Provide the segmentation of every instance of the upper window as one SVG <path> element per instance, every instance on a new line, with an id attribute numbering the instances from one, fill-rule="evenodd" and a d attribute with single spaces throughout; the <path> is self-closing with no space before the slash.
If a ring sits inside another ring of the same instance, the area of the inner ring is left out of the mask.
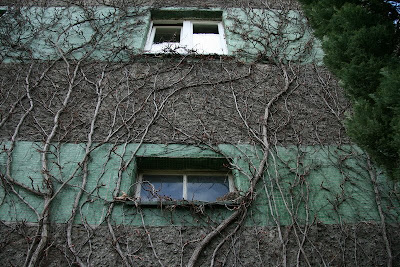
<path id="1" fill-rule="evenodd" d="M 139 169 L 138 181 L 136 191 L 136 197 L 145 202 L 181 200 L 192 201 L 196 201 L 213 202 L 231 200 L 229 197 L 235 191 L 232 176 L 229 169 L 226 160 L 218 158 L 184 159 L 180 158 L 176 159 L 166 158 L 138 158 L 137 162 Z"/>
<path id="2" fill-rule="evenodd" d="M 214 21 L 193 21 L 185 20 L 181 21 L 177 20 L 168 20 L 164 21 L 153 21 L 151 27 L 145 48 L 145 52 L 156 53 L 169 53 L 173 52 L 180 53 L 219 54 L 227 54 L 227 49 L 222 22 Z"/>
<path id="3" fill-rule="evenodd" d="M 0 17 L 3 16 L 4 13 L 6 13 L 7 9 L 8 8 L 0 6 Z"/>

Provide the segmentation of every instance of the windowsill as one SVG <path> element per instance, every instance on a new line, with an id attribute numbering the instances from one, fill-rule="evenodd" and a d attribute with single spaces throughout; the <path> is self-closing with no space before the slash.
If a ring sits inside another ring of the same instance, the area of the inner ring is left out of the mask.
<path id="1" fill-rule="evenodd" d="M 151 53 L 141 53 L 143 54 L 138 54 L 135 58 L 136 60 L 141 61 L 146 61 L 157 62 L 160 60 L 164 60 L 164 59 L 181 61 L 183 60 L 186 62 L 196 62 L 204 60 L 206 60 L 210 62 L 231 61 L 236 59 L 236 57 L 232 55 L 205 54 L 189 54 L 167 53 L 161 53 L 157 54 Z"/>
<path id="2" fill-rule="evenodd" d="M 234 201 L 218 201 L 214 202 L 196 201 L 179 200 L 175 201 L 165 200 L 167 201 L 143 201 L 121 200 L 115 200 L 116 203 L 124 203 L 125 205 L 136 206 L 140 206 L 159 207 L 166 206 L 183 207 L 181 208 L 187 207 L 200 206 L 227 207 L 236 207 L 240 205 L 238 202 Z"/>
<path id="3" fill-rule="evenodd" d="M 168 53 L 157 53 L 149 52 L 145 52 L 141 55 L 156 58 L 183 58 L 181 57 L 190 58 L 198 58 L 217 59 L 232 59 L 236 58 L 232 55 L 224 54 L 208 54 L 188 53 L 172 53 L 174 52 Z"/>

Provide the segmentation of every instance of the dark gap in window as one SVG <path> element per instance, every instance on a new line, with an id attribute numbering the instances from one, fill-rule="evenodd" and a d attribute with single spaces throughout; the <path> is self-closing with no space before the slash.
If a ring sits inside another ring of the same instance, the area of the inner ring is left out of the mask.
<path id="1" fill-rule="evenodd" d="M 0 17 L 7 11 L 5 10 L 0 10 Z"/>
<path id="2" fill-rule="evenodd" d="M 196 34 L 202 34 L 206 33 L 217 34 L 219 33 L 218 29 L 218 25 L 214 24 L 193 24 L 193 33 Z"/>
<path id="3" fill-rule="evenodd" d="M 180 36 L 181 28 L 179 27 L 156 27 L 156 30 L 153 43 L 158 44 L 158 43 L 171 42 L 180 42 Z"/>
<path id="4" fill-rule="evenodd" d="M 168 23 L 170 22 L 165 22 L 161 23 L 153 23 L 153 26 L 177 26 L 182 27 L 183 25 L 183 24 L 181 21 L 180 23 L 174 22 Z"/>
<path id="5" fill-rule="evenodd" d="M 176 11 L 170 10 L 165 10 L 153 9 L 155 10 L 151 10 L 151 16 L 152 20 L 170 20 L 174 19 L 187 20 L 191 20 L 195 19 L 200 20 L 206 20 L 221 21 L 222 19 L 222 11 L 199 10 Z"/>
<path id="6" fill-rule="evenodd" d="M 139 171 L 146 170 L 201 170 L 220 171 L 229 172 L 229 161 L 225 158 L 175 158 L 153 157 L 137 157 L 137 164 Z"/>

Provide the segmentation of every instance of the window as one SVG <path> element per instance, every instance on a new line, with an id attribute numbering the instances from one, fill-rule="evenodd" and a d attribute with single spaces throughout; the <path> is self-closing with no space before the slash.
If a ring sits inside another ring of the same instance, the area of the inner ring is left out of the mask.
<path id="1" fill-rule="evenodd" d="M 183 53 L 216 54 L 227 54 L 227 49 L 222 22 L 218 21 L 191 21 L 185 20 L 181 21 L 177 20 L 172 20 L 158 21 L 156 20 L 152 22 L 151 27 L 145 48 L 145 51 L 152 53 L 172 53 L 170 52 Z"/>
<path id="2" fill-rule="evenodd" d="M 187 159 L 177 158 L 138 158 L 137 163 L 139 168 L 138 185 L 136 188 L 136 196 L 143 202 L 170 201 L 178 200 L 212 202 L 230 200 L 225 197 L 235 191 L 233 183 L 233 179 L 230 171 L 227 167 L 227 159 L 215 158 Z"/>
<path id="3" fill-rule="evenodd" d="M 5 14 L 7 11 L 7 7 L 1 6 L 0 7 L 0 17 L 4 15 L 2 14 Z"/>

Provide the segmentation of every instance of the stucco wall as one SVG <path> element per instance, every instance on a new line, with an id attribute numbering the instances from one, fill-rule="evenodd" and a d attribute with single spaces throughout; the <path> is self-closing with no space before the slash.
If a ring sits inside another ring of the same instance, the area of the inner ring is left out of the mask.
<path id="1" fill-rule="evenodd" d="M 304 223 L 316 220 L 322 223 L 356 223 L 360 221 L 379 221 L 379 216 L 375 201 L 373 188 L 368 176 L 365 157 L 359 149 L 349 146 L 310 147 L 279 147 L 274 153 L 275 157 L 280 158 L 281 162 L 270 162 L 270 166 L 266 171 L 264 183 L 267 188 L 259 187 L 256 201 L 251 208 L 253 216 L 245 221 L 247 225 L 263 226 L 275 224 L 268 200 L 275 202 L 273 212 L 281 225 L 289 225 L 293 222 L 290 213 L 294 211 L 299 222 Z M 121 145 L 117 146 L 109 144 L 100 146 L 92 151 L 88 167 L 89 176 L 84 195 L 81 200 L 79 216 L 75 217 L 75 223 L 97 225 L 104 223 L 107 214 L 108 204 L 115 201 L 115 191 L 118 178 L 122 179 L 120 191 L 128 193 L 134 199 L 137 179 L 135 160 L 130 161 L 134 152 L 136 157 L 149 157 L 194 158 L 219 156 L 214 152 L 200 147 L 183 145 L 162 145 L 142 144 L 138 150 L 138 144 Z M 63 144 L 55 144 L 51 152 L 58 156 L 49 156 L 49 170 L 57 181 L 55 192 L 65 183 L 69 184 L 55 197 L 51 206 L 51 221 L 57 223 L 67 223 L 70 218 L 75 195 L 77 194 L 82 174 L 81 166 L 85 152 L 83 144 Z M 10 168 L 12 175 L 22 183 L 44 191 L 41 170 L 40 143 L 18 142 L 13 151 L 12 164 Z M 145 224 L 149 226 L 191 226 L 205 223 L 193 216 L 193 206 L 188 203 L 186 208 L 180 208 L 178 202 L 153 206 L 143 206 L 141 210 L 145 215 Z M 257 152 L 250 146 L 219 145 L 221 155 L 235 160 L 238 170 L 234 171 L 234 181 L 236 189 L 240 192 L 246 192 L 249 186 L 247 176 L 251 176 L 251 169 L 246 169 L 250 159 L 254 166 L 258 166 Z M 24 222 L 37 223 L 37 218 L 34 212 L 20 202 L 8 191 L 1 187 L 0 196 L 3 203 L 0 207 L 0 219 L 9 222 Z M 118 224 L 141 226 L 143 222 L 135 203 L 129 200 L 117 202 L 112 214 L 113 221 Z M 397 201 L 390 199 L 390 191 L 394 189 L 383 175 L 378 180 L 382 190 L 382 200 L 390 222 L 396 222 L 399 218 Z M 206 206 L 203 211 L 206 218 L 218 221 L 230 214 L 229 208 Z M 39 210 L 43 208 L 43 201 L 28 192 L 20 192 L 23 198 L 35 208 Z M 0 164 L 2 173 L 6 173 L 7 157 L 2 152 Z M 308 186 L 294 185 L 300 181 L 298 175 L 304 175 Z M 301 206 L 294 208 L 289 206 L 296 200 L 303 202 Z M 296 166 L 295 159 L 301 155 L 302 168 Z M 121 162 L 130 162 L 121 173 Z M 287 165 L 298 169 L 292 173 Z M 4 149 L 9 147 L 6 142 L 2 142 Z M 243 160 L 244 150 L 248 158 Z M 307 193 L 307 199 L 303 199 L 303 193 Z M 278 170 L 278 177 L 273 173 Z"/>
<path id="2" fill-rule="evenodd" d="M 245 193 L 263 154 L 258 138 L 262 126 L 266 103 L 285 87 L 284 71 L 277 64 L 245 64 L 229 59 L 221 60 L 205 57 L 184 57 L 175 55 L 159 58 L 150 56 L 138 58 L 127 64 L 113 64 L 85 62 L 81 67 L 68 102 L 63 105 L 71 79 L 63 73 L 70 67 L 62 62 L 30 65 L 10 64 L 2 65 L 3 101 L 3 110 L 11 110 L 2 117 L 0 167 L 3 181 L 0 212 L 1 220 L 28 231 L 24 224 L 40 222 L 34 211 L 41 212 L 44 204 L 42 196 L 33 194 L 17 186 L 10 187 L 4 175 L 40 192 L 48 192 L 43 179 L 45 173 L 51 176 L 56 194 L 50 206 L 50 222 L 53 229 L 64 229 L 59 224 L 70 224 L 73 203 L 82 185 L 82 180 L 86 173 L 87 183 L 73 219 L 73 225 L 83 225 L 94 228 L 98 236 L 89 239 L 99 250 L 92 260 L 93 264 L 103 257 L 103 249 L 98 240 L 105 236 L 108 223 L 117 229 L 135 227 L 163 227 L 151 229 L 153 238 L 158 238 L 159 232 L 172 231 L 178 227 L 199 227 L 207 232 L 235 211 L 230 207 L 195 206 L 180 207 L 173 204 L 159 207 L 142 206 L 136 207 L 134 203 L 113 200 L 124 192 L 131 193 L 136 177 L 133 153 L 137 156 L 173 156 L 177 157 L 222 156 L 236 159 L 234 169 L 237 189 Z M 379 170 L 369 165 L 366 156 L 348 140 L 341 122 L 348 105 L 338 84 L 323 67 L 308 65 L 291 65 L 288 79 L 294 79 L 289 90 L 271 106 L 271 119 L 268 124 L 271 146 L 268 166 L 257 188 L 255 202 L 249 207 L 242 227 L 263 227 L 265 232 L 278 231 L 278 226 L 299 231 L 322 224 L 330 224 L 324 237 L 333 236 L 339 248 L 347 238 L 348 232 L 335 225 L 342 225 L 346 228 L 367 221 L 374 224 L 380 222 L 382 213 L 387 223 L 396 223 L 399 218 L 396 188 Z M 43 172 L 44 141 L 54 127 L 55 113 L 64 107 L 54 138 L 46 155 L 47 171 Z M 306 231 L 302 238 L 316 239 L 322 256 L 326 261 L 343 250 L 331 251 L 314 231 Z M 281 243 L 277 242 L 271 250 L 261 243 L 262 261 L 282 259 Z M 170 246 L 156 247 L 166 265 L 179 261 L 182 253 L 172 255 Z M 259 252 L 251 249 L 238 258 L 244 264 L 260 265 L 261 259 L 248 256 Z M 24 251 L 9 247 L 13 243 L 20 244 L 22 236 L 12 238 L 4 247 L 13 251 L 10 255 L 22 255 Z M 151 248 L 140 252 L 144 266 L 153 260 Z M 367 249 L 375 252 L 382 251 L 383 237 L 378 235 L 375 243 Z M 27 76 L 34 107 L 20 124 L 31 104 L 26 94 Z M 295 235 L 282 236 L 283 242 L 294 242 L 296 252 L 299 248 Z M 45 256 L 43 262 L 65 262 L 65 257 Z M 359 226 L 363 236 L 373 233 L 368 223 Z M 90 153 L 84 157 L 91 128 L 93 131 Z M 89 243 L 84 243 L 79 257 L 88 257 Z M 96 121 L 92 124 L 98 101 L 99 87 L 102 96 Z M 369 244 L 366 238 L 357 240 L 357 249 Z M 56 231 L 51 238 L 65 237 L 65 232 Z M 377 259 L 365 258 L 368 262 L 379 263 L 384 254 Z M 314 255 L 313 244 L 309 247 L 305 255 Z M 387 233 L 392 237 L 396 228 L 388 228 Z M 84 242 L 82 238 L 73 236 L 74 242 Z M 213 253 L 208 249 L 202 262 Z M 110 253 L 109 258 L 120 260 L 116 254 Z M 65 241 L 60 241 L 60 248 L 65 249 Z M 342 261 L 349 263 L 355 258 L 346 258 Z M 73 232 L 85 233 L 73 226 Z M 377 204 L 377 195 L 380 200 L 381 213 Z M 132 255 L 132 260 L 139 265 L 139 260 Z M 186 240 L 197 244 L 196 238 Z M 257 228 L 249 228 L 250 233 Z"/>
<path id="3" fill-rule="evenodd" d="M 298 264 L 316 266 L 325 265 L 339 266 L 343 265 L 376 266 L 385 266 L 387 260 L 385 248 L 380 232 L 380 226 L 373 223 L 360 223 L 352 225 L 328 225 L 318 224 L 304 230 L 309 232 L 310 236 L 305 243 L 304 248 L 307 256 L 307 260 L 302 256 L 296 241 L 296 234 L 291 227 L 283 228 L 283 235 L 291 241 L 287 243 L 287 265 L 292 266 Z M 151 234 L 153 245 L 162 263 L 166 266 L 185 266 L 195 246 L 192 242 L 207 233 L 206 229 L 186 227 L 150 227 L 146 229 L 126 226 L 120 226 L 117 230 L 118 239 L 125 245 L 123 249 L 128 253 L 133 266 L 156 266 L 160 264 L 154 256 L 152 248 L 149 244 L 147 233 Z M 233 236 L 217 255 L 215 262 L 217 267 L 223 264 L 230 266 L 276 266 L 283 265 L 282 250 L 280 243 L 278 229 L 271 227 L 259 227 L 253 228 L 243 227 L 240 232 Z M 91 247 L 85 245 L 79 253 L 94 266 L 116 266 L 124 264 L 112 246 L 113 242 L 106 227 L 102 226 L 90 228 L 75 225 L 74 232 L 75 245 L 79 248 L 87 241 L 90 235 Z M 23 265 L 22 251 L 28 249 L 24 238 L 34 235 L 35 228 L 18 225 L 1 225 L 0 232 L 3 236 L 1 246 L 0 254 L 4 266 Z M 74 263 L 73 257 L 68 254 L 68 249 L 63 241 L 63 234 L 66 230 L 64 225 L 54 225 L 51 240 L 51 245 L 39 266 L 67 266 Z M 222 238 L 218 238 L 205 252 L 200 261 L 198 266 L 207 266 L 215 246 Z M 399 235 L 398 228 L 389 227 L 391 233 L 390 240 L 394 249 L 399 249 Z"/>
<path id="4" fill-rule="evenodd" d="M 142 6 L 136 5 L 120 7 L 116 6 L 107 6 L 29 7 L 9 7 L 7 13 L 2 16 L 1 21 L 0 34 L 8 40 L 3 40 L 1 55 L 3 62 L 19 62 L 23 59 L 28 60 L 57 60 L 65 56 L 72 59 L 86 58 L 91 60 L 110 61 L 115 62 L 128 61 L 132 56 L 139 55 L 143 53 L 151 21 L 151 11 L 155 6 Z M 313 38 L 311 31 L 300 11 L 293 10 L 241 8 L 220 8 L 160 7 L 161 10 L 178 12 L 192 11 L 196 16 L 189 19 L 205 19 L 207 12 L 218 11 L 223 11 L 221 20 L 224 24 L 228 55 L 233 55 L 245 61 L 255 61 L 265 50 L 263 43 L 268 42 L 269 49 L 274 50 L 282 59 L 306 63 L 322 63 L 323 53 L 319 42 Z M 188 19 L 186 16 L 179 19 Z"/>
<path id="5" fill-rule="evenodd" d="M 277 9 L 248 9 L 222 8 L 231 56 L 174 54 L 144 55 L 140 53 L 148 29 L 150 13 L 147 8 L 54 8 L 33 7 L 25 10 L 7 24 L 2 16 L 1 49 L 3 59 L 0 69 L 0 214 L 2 239 L 0 253 L 6 264 L 59 265 L 164 265 L 169 266 L 186 265 L 204 240 L 215 233 L 208 245 L 202 249 L 197 262 L 198 266 L 209 265 L 215 253 L 215 265 L 242 266 L 297 265 L 351 265 L 377 266 L 397 262 L 399 207 L 398 189 L 345 134 L 345 115 L 351 110 L 337 81 L 320 63 L 321 51 L 302 18 L 281 2 L 266 2 Z M 166 157 L 221 157 L 229 160 L 236 188 L 240 196 L 236 205 L 202 205 L 172 202 L 149 206 L 132 201 L 137 175 L 137 156 Z M 223 223 L 233 215 L 237 216 L 224 227 Z M 120 200 L 126 191 L 128 198 Z"/>
<path id="6" fill-rule="evenodd" d="M 149 96 L 155 94 L 159 104 L 168 96 L 163 109 L 163 117 L 157 117 L 157 122 L 150 127 L 143 140 L 148 143 L 195 143 L 202 140 L 212 140 L 217 143 L 251 143 L 253 139 L 237 111 L 235 96 L 239 110 L 249 124 L 259 132 L 266 103 L 284 87 L 285 80 L 281 69 L 274 64 L 244 64 L 229 58 L 224 60 L 210 57 L 184 57 L 174 55 L 161 57 L 141 57 L 133 59 L 129 64 L 112 64 L 92 62 L 82 64 L 82 69 L 88 79 L 98 79 L 104 70 L 103 87 L 103 98 L 93 137 L 93 141 L 100 142 L 113 132 L 109 142 L 139 142 L 142 137 L 142 131 L 154 114 L 154 106 Z M 275 133 L 271 140 L 276 140 L 278 145 L 300 144 L 305 145 L 350 143 L 341 121 L 349 106 L 340 87 L 325 68 L 312 65 L 295 65 L 292 73 L 288 71 L 288 77 L 293 80 L 293 89 L 285 99 L 273 105 L 271 109 L 278 119 L 271 121 L 268 125 L 269 130 Z M 40 80 L 40 87 L 33 87 L 31 93 L 37 103 L 31 113 L 40 124 L 39 129 L 30 119 L 22 125 L 18 140 L 41 141 L 43 137 L 52 127 L 54 112 L 61 107 L 63 98 L 67 94 L 68 80 L 65 75 L 65 64 L 59 63 L 52 65 L 45 63 L 33 65 L 31 72 L 33 85 L 49 67 L 53 68 L 46 73 L 46 79 Z M 57 132 L 57 140 L 70 143 L 86 141 L 91 120 L 97 101 L 95 88 L 86 79 L 80 79 L 76 83 L 65 111 L 62 115 L 62 126 Z M 29 72 L 30 64 L 6 64 L 1 67 L 5 95 L 9 91 L 3 105 L 5 110 L 9 110 L 17 99 L 25 95 L 25 77 L 14 74 Z M 17 105 L 2 129 L 0 135 L 5 141 L 12 135 L 26 106 Z M 123 116 L 114 116 L 117 110 L 124 111 Z M 123 127 L 124 120 L 129 118 L 128 128 Z M 186 136 L 184 132 L 190 132 L 191 136 Z M 133 131 L 131 135 L 127 135 L 128 131 Z"/>

